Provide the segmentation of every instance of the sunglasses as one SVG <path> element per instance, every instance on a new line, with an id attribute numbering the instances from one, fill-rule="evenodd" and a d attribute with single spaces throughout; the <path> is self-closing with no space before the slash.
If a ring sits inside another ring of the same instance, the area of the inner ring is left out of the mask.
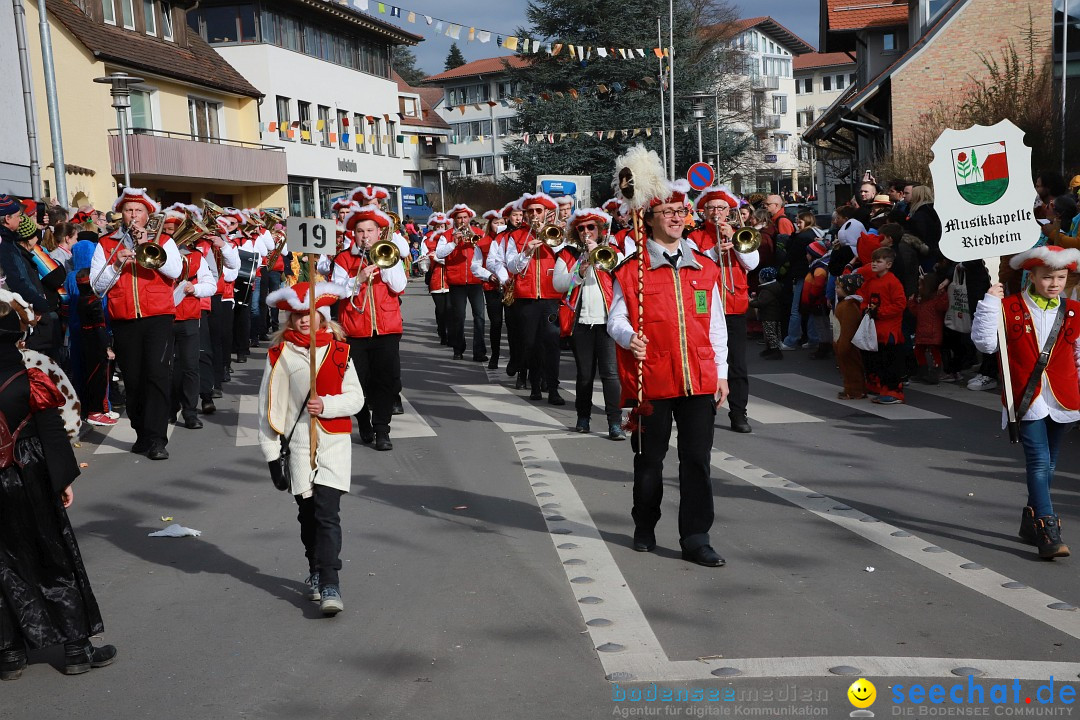
<path id="1" fill-rule="evenodd" d="M 580 228 L 582 230 L 596 230 L 597 226 L 594 224 L 589 224 L 587 225 L 581 225 Z"/>

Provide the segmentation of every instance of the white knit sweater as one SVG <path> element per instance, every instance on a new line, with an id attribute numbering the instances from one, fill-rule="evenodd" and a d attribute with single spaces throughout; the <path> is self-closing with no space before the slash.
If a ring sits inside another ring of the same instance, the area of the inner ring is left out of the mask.
<path id="1" fill-rule="evenodd" d="M 352 451 L 350 434 L 330 434 L 318 425 L 318 437 L 315 471 L 311 470 L 309 455 L 310 414 L 300 411 L 307 403 L 310 386 L 308 350 L 286 342 L 275 368 L 267 360 L 259 393 L 260 412 L 259 417 L 260 445 L 266 462 L 276 461 L 280 453 L 280 436 L 275 427 L 287 436 L 296 424 L 290 443 L 291 494 L 306 497 L 311 496 L 313 483 L 348 492 L 350 488 Z M 362 408 L 366 400 L 350 359 L 346 368 L 341 395 L 320 396 L 324 404 L 322 418 L 350 417 Z M 317 348 L 317 364 L 321 364 L 328 350 L 330 346 Z"/>

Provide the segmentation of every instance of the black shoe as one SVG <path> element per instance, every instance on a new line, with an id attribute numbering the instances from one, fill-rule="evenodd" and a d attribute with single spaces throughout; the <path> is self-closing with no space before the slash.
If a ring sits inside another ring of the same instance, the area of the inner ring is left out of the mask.
<path id="1" fill-rule="evenodd" d="M 1071 554 L 1067 545 L 1061 540 L 1060 531 L 1060 520 L 1055 514 L 1036 518 L 1034 522 L 1039 558 L 1050 559 L 1057 557 L 1067 557 Z"/>
<path id="2" fill-rule="evenodd" d="M 512 362 L 508 362 L 506 369 L 506 374 L 511 377 L 518 375 L 518 370 L 516 365 Z"/>
<path id="3" fill-rule="evenodd" d="M 518 376 L 515 382 L 515 389 L 525 389 L 527 385 L 527 379 L 522 375 L 518 375 Z"/>
<path id="4" fill-rule="evenodd" d="M 131 446 L 131 452 L 138 454 L 146 454 L 151 448 L 151 443 L 147 440 L 138 440 Z"/>
<path id="5" fill-rule="evenodd" d="M 215 399 L 223 397 L 223 391 L 219 388 L 214 388 L 211 393 L 211 397 Z"/>
<path id="6" fill-rule="evenodd" d="M 63 671 L 65 675 L 74 675 L 88 672 L 92 668 L 99 668 L 107 666 L 113 663 L 117 655 L 117 649 L 110 644 L 95 648 L 88 639 L 81 642 L 64 644 L 66 661 Z"/>
<path id="7" fill-rule="evenodd" d="M 462 360 L 465 358 L 464 357 L 463 353 L 454 353 L 453 358 L 455 360 Z"/>
<path id="8" fill-rule="evenodd" d="M 405 413 L 402 402 L 400 400 L 396 400 L 393 404 L 392 409 L 392 415 L 402 415 Z"/>
<path id="9" fill-rule="evenodd" d="M 759 353 L 759 356 L 764 359 L 771 360 L 783 360 L 783 352 L 778 348 L 772 348 L 770 349 L 766 349 Z"/>
<path id="10" fill-rule="evenodd" d="M 164 444 L 156 443 L 148 450 L 147 455 L 148 459 L 153 460 L 165 460 L 169 459 L 169 454 Z"/>
<path id="11" fill-rule="evenodd" d="M 534 387 L 531 392 L 528 399 L 536 401 L 543 399 L 543 395 L 541 389 L 538 387 Z"/>
<path id="12" fill-rule="evenodd" d="M 238 352 L 235 362 L 238 363 L 246 363 L 247 361 L 247 355 L 245 354 L 239 354 Z"/>
<path id="13" fill-rule="evenodd" d="M 499 359 L 497 358 L 491 358 L 487 366 L 488 370 L 498 370 Z"/>
<path id="14" fill-rule="evenodd" d="M 622 441 L 626 439 L 626 433 L 618 423 L 609 423 L 609 430 L 608 439 L 614 441 Z"/>
<path id="15" fill-rule="evenodd" d="M 639 534 L 635 532 L 633 543 L 633 549 L 638 552 L 651 552 L 655 550 L 656 544 L 655 536 L 653 533 L 643 534 Z"/>
<path id="16" fill-rule="evenodd" d="M 388 451 L 394 449 L 387 433 L 377 433 L 375 441 L 375 449 L 379 451 Z"/>
<path id="17" fill-rule="evenodd" d="M 204 398 L 202 402 L 201 408 L 201 412 L 206 415 L 214 414 L 216 411 L 216 407 L 212 400 L 208 398 Z"/>
<path id="18" fill-rule="evenodd" d="M 360 430 L 359 435 L 362 444 L 369 444 L 373 443 L 375 439 L 375 433 L 371 430 Z"/>
<path id="19" fill-rule="evenodd" d="M 1035 525 L 1034 509 L 1029 506 L 1025 506 L 1022 511 L 1022 515 L 1020 527 L 1018 535 L 1024 542 L 1030 545 L 1037 545 L 1037 535 Z"/>
<path id="20" fill-rule="evenodd" d="M 751 433 L 752 429 L 745 415 L 741 414 L 735 415 L 729 415 L 731 424 L 731 428 L 734 432 L 741 433 Z"/>
<path id="21" fill-rule="evenodd" d="M 488 362 L 489 360 L 489 356 L 485 354 L 485 355 L 478 356 L 474 356 L 473 359 L 474 362 Z"/>
<path id="22" fill-rule="evenodd" d="M 269 336 L 265 333 L 258 336 L 258 340 L 261 341 L 266 342 L 270 340 Z"/>
<path id="23" fill-rule="evenodd" d="M 575 426 L 573 429 L 575 432 L 582 433 L 590 433 L 590 418 L 586 417 L 579 417 Z"/>
<path id="24" fill-rule="evenodd" d="M 562 406 L 566 404 L 565 399 L 561 396 L 557 390 L 554 390 L 549 393 L 548 400 L 548 404 L 556 406 Z"/>
<path id="25" fill-rule="evenodd" d="M 722 567 L 726 562 L 710 545 L 704 545 L 694 550 L 682 550 L 682 559 L 707 567 Z"/>
<path id="26" fill-rule="evenodd" d="M 7 681 L 19 679 L 27 665 L 27 658 L 25 647 L 21 647 L 0 651 L 0 681 Z"/>
<path id="27" fill-rule="evenodd" d="M 249 348 L 257 348 L 261 347 L 258 339 L 254 339 L 249 342 Z"/>
<path id="28" fill-rule="evenodd" d="M 202 429 L 204 426 L 203 422 L 196 416 L 191 416 L 184 419 L 184 427 L 188 429 Z"/>

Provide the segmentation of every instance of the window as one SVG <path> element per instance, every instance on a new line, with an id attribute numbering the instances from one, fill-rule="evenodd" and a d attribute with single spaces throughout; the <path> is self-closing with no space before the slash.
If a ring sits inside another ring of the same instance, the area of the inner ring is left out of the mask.
<path id="1" fill-rule="evenodd" d="M 104 23 L 115 25 L 116 21 L 115 8 L 113 0 L 101 0 Z"/>
<path id="2" fill-rule="evenodd" d="M 814 92 L 813 85 L 813 78 L 809 77 L 802 80 L 803 86 L 803 93 L 810 94 Z"/>
<path id="3" fill-rule="evenodd" d="M 365 153 L 368 152 L 366 141 L 363 135 L 364 124 L 364 120 L 363 116 L 359 114 L 355 114 L 353 118 L 352 132 L 356 134 L 355 142 L 357 151 Z"/>
<path id="4" fill-rule="evenodd" d="M 788 153 L 788 136 L 774 136 L 774 144 L 775 152 L 779 154 L 784 154 Z"/>
<path id="5" fill-rule="evenodd" d="M 508 155 L 502 155 L 498 156 L 498 162 L 499 172 L 503 173 L 514 172 L 515 168 L 511 162 Z"/>
<path id="6" fill-rule="evenodd" d="M 842 74 L 836 75 L 836 89 L 839 90 L 843 89 L 845 86 L 846 76 Z"/>
<path id="7" fill-rule="evenodd" d="M 505 118 L 498 118 L 496 121 L 497 137 L 505 137 L 515 133 L 515 117 L 507 117 Z"/>
<path id="8" fill-rule="evenodd" d="M 896 33 L 885 33 L 883 36 L 883 50 L 886 52 L 897 51 L 896 40 Z"/>
<path id="9" fill-rule="evenodd" d="M 772 100 L 773 110 L 774 114 L 785 115 L 787 111 L 787 99 L 786 95 L 773 95 Z"/>
<path id="10" fill-rule="evenodd" d="M 331 147 L 329 134 L 331 129 L 330 116 L 330 107 L 320 105 L 318 108 L 318 119 L 321 126 L 320 139 L 321 146 L 326 147 Z"/>
<path id="11" fill-rule="evenodd" d="M 350 143 L 348 120 L 348 111 L 338 110 L 337 115 L 338 148 L 344 150 L 351 150 Z"/>
<path id="12" fill-rule="evenodd" d="M 291 119 L 289 98 L 277 96 L 276 101 L 277 109 L 278 131 L 280 141 L 289 139 L 288 131 Z"/>
<path id="13" fill-rule="evenodd" d="M 129 126 L 132 130 L 153 130 L 153 124 L 151 102 L 151 94 L 145 91 L 131 90 L 130 101 L 131 105 L 128 118 Z"/>
<path id="14" fill-rule="evenodd" d="M 369 131 L 371 136 L 372 152 L 379 155 L 383 154 L 381 127 L 381 120 L 373 118 L 369 122 Z"/>
<path id="15" fill-rule="evenodd" d="M 394 121 L 387 121 L 387 136 L 389 147 L 389 155 L 392 157 L 398 157 L 397 138 L 397 123 Z"/>
<path id="16" fill-rule="evenodd" d="M 728 96 L 728 110 L 732 112 L 741 112 L 744 106 L 743 93 L 735 91 Z"/>
<path id="17" fill-rule="evenodd" d="M 309 144 L 313 143 L 311 132 L 312 128 L 311 123 L 310 103 L 301 101 L 298 101 L 298 118 L 300 125 L 300 134 L 301 142 Z M 305 131 L 307 135 L 305 140 Z"/>
<path id="18" fill-rule="evenodd" d="M 201 14 L 205 27 L 204 37 L 210 44 L 237 43 L 250 43 L 257 42 L 257 37 L 254 5 L 246 5 L 210 7 L 201 10 Z"/>
<path id="19" fill-rule="evenodd" d="M 188 98 L 191 133 L 194 139 L 205 142 L 220 140 L 219 121 L 222 104 L 198 98 L 190 97 Z"/>
<path id="20" fill-rule="evenodd" d="M 832 91 L 832 76 L 827 75 L 822 77 L 822 89 L 824 92 L 828 92 Z"/>
<path id="21" fill-rule="evenodd" d="M 155 15 L 155 5 L 153 0 L 143 0 L 145 31 L 147 35 L 157 35 L 157 27 Z"/>
<path id="22" fill-rule="evenodd" d="M 171 3 L 163 0 L 161 4 L 162 36 L 164 40 L 171 41 L 174 39 L 173 22 Z"/>
<path id="23" fill-rule="evenodd" d="M 855 85 L 856 83 L 856 73 L 850 73 L 848 77 L 849 83 L 849 85 Z"/>
<path id="24" fill-rule="evenodd" d="M 926 0 L 926 12 L 925 16 L 928 22 L 935 17 L 939 13 L 940 13 L 949 2 L 949 0 Z"/>
<path id="25" fill-rule="evenodd" d="M 403 97 L 400 100 L 400 111 L 403 116 L 411 118 L 419 118 L 419 112 L 418 103 L 415 98 Z"/>
<path id="26" fill-rule="evenodd" d="M 123 25 L 124 28 L 133 30 L 135 29 L 134 18 L 133 0 L 121 0 L 121 13 Z"/>

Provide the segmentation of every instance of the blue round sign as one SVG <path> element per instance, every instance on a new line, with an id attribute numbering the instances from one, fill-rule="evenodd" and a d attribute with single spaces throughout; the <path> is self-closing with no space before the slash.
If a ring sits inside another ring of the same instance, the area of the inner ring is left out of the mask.
<path id="1" fill-rule="evenodd" d="M 687 178 L 692 188 L 699 191 L 711 187 L 715 179 L 715 174 L 713 168 L 708 164 L 703 162 L 699 162 L 692 165 L 689 169 L 687 174 Z"/>

